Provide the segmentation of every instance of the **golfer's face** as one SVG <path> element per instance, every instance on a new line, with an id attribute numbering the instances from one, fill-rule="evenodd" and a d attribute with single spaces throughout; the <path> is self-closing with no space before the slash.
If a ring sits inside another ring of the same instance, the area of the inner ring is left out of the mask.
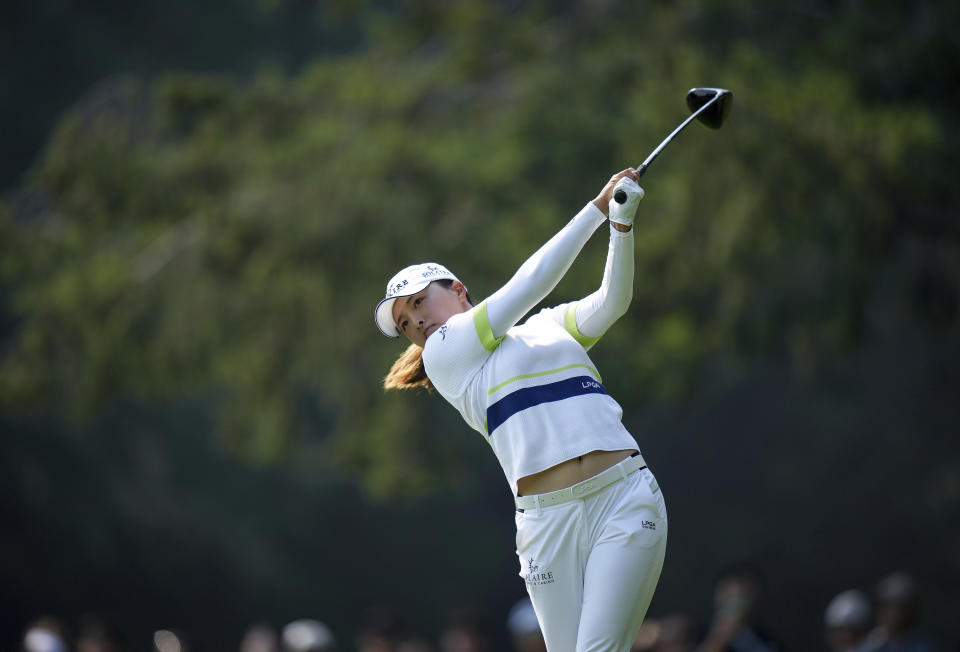
<path id="1" fill-rule="evenodd" d="M 447 288 L 434 282 L 416 294 L 395 300 L 393 308 L 393 317 L 399 330 L 412 342 L 422 347 L 428 337 L 446 323 L 451 316 L 465 310 L 469 305 L 461 295 L 456 284 Z"/>

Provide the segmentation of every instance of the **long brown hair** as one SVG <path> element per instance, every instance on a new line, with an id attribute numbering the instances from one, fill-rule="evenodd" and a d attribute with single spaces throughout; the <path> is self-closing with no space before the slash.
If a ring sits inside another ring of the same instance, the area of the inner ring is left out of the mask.
<path id="1" fill-rule="evenodd" d="M 416 344 L 411 343 L 392 365 L 390 370 L 384 379 L 383 384 L 385 390 L 401 390 L 423 388 L 430 392 L 434 389 L 432 383 L 426 373 L 422 358 L 422 347 Z M 447 279 L 442 279 L 433 282 L 449 288 L 454 281 Z M 469 305 L 475 305 L 468 292 L 466 297 Z"/>
<path id="2" fill-rule="evenodd" d="M 385 390 L 424 388 L 429 391 L 433 391 L 433 386 L 426 374 L 422 359 L 422 347 L 411 343 L 407 348 L 397 359 L 384 379 L 383 384 Z"/>

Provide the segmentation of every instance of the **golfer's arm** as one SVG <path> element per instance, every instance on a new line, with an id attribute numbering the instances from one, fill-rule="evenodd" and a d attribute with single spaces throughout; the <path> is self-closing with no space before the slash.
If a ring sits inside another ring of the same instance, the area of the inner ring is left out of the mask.
<path id="1" fill-rule="evenodd" d="M 602 282 L 598 290 L 576 303 L 576 324 L 580 334 L 591 339 L 599 338 L 610 326 L 626 312 L 632 299 L 634 271 L 634 252 L 632 231 L 623 232 L 611 227 L 608 251 Z M 612 227 L 618 226 L 612 223 Z"/>
<path id="2" fill-rule="evenodd" d="M 596 229 L 607 218 L 591 201 L 564 227 L 527 260 L 507 283 L 485 300 L 487 316 L 494 337 L 501 337 L 552 290 L 564 275 L 586 242 Z"/>

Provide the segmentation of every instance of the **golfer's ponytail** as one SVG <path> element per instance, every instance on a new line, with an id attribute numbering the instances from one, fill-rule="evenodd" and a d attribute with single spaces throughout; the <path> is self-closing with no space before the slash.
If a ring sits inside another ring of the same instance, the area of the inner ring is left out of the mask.
<path id="1" fill-rule="evenodd" d="M 384 380 L 384 390 L 424 388 L 429 391 L 433 391 L 433 386 L 426 373 L 422 359 L 422 347 L 412 343 L 396 360 Z"/>

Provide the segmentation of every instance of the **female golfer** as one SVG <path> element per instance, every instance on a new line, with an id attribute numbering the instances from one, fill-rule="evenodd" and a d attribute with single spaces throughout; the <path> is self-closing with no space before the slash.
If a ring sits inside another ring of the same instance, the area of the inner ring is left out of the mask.
<path id="1" fill-rule="evenodd" d="M 609 395 L 586 352 L 627 308 L 633 295 L 633 218 L 643 193 L 632 167 L 613 176 L 601 193 L 523 264 L 504 286 L 475 306 L 462 282 L 445 267 L 430 262 L 407 267 L 392 278 L 374 314 L 377 325 L 388 337 L 406 336 L 412 343 L 385 378 L 385 388 L 434 387 L 492 447 L 516 498 L 517 548 L 521 572 L 550 652 L 628 652 L 644 617 L 660 575 L 666 544 L 667 518 L 663 498 L 632 437 L 621 423 L 622 409 Z M 521 324 L 517 323 L 555 287 L 591 235 L 609 214 L 611 224 L 608 256 L 600 289 L 583 299 L 543 309 Z M 628 195 L 623 205 L 609 200 L 620 188 Z"/>

